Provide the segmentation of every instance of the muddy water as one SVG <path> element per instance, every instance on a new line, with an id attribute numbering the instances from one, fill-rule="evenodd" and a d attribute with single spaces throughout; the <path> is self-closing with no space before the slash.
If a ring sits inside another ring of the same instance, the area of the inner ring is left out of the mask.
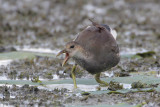
<path id="1" fill-rule="evenodd" d="M 160 24 L 159 20 L 160 14 L 159 0 L 133 0 L 121 1 L 103 0 L 100 1 L 92 0 L 85 1 L 85 0 L 72 1 L 58 0 L 45 0 L 47 1 L 39 0 L 18 0 L 14 1 L 8 0 L 0 0 L 0 69 L 0 105 L 7 106 L 59 106 L 96 105 L 98 104 L 104 106 L 124 103 L 128 105 L 139 105 L 147 107 L 150 106 L 160 106 L 159 99 L 160 94 L 159 91 L 159 86 L 158 82 L 145 85 L 144 83 L 147 76 L 153 76 L 153 78 L 159 79 L 160 65 Z M 80 90 L 73 90 L 73 86 L 72 83 L 52 84 L 52 82 L 60 80 L 69 81 L 71 80 L 70 71 L 73 63 L 72 59 L 65 67 L 61 67 L 61 63 L 64 57 L 56 58 L 55 56 L 58 51 L 62 49 L 65 43 L 75 38 L 76 34 L 86 27 L 91 24 L 88 20 L 88 18 L 93 18 L 100 23 L 105 23 L 117 30 L 118 34 L 117 41 L 119 45 L 121 53 L 121 61 L 118 66 L 101 75 L 104 78 L 108 78 L 112 80 L 119 78 L 124 81 L 118 83 L 114 83 L 115 86 L 111 86 L 111 90 L 117 90 L 117 84 L 119 86 L 123 85 L 123 89 L 119 90 L 123 93 L 108 93 L 111 91 L 105 87 L 100 87 L 94 80 L 94 76 L 83 70 L 82 68 L 78 67 L 76 74 L 77 78 L 85 80 L 89 79 L 93 79 L 94 85 L 92 84 L 84 82 L 78 84 Z M 142 80 L 136 86 L 140 85 L 138 89 L 145 88 L 151 88 L 156 89 L 151 91 L 131 91 L 133 81 L 126 83 L 124 79 L 125 77 L 141 79 L 136 75 L 142 75 Z M 52 85 L 45 85 L 43 81 L 51 82 Z M 134 55 L 138 53 L 145 53 L 138 56 Z M 155 54 L 146 53 L 150 51 Z M 84 94 L 83 91 L 90 92 Z M 20 81 L 25 83 L 20 83 Z"/>

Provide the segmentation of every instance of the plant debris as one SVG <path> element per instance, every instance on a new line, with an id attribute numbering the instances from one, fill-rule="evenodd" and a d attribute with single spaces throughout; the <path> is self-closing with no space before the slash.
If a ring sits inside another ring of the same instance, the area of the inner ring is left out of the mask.
<path id="1" fill-rule="evenodd" d="M 154 51 L 147 51 L 149 52 L 139 53 L 135 54 L 144 58 L 149 57 L 151 57 L 157 53 Z"/>
<path id="2" fill-rule="evenodd" d="M 123 89 L 123 85 L 119 85 L 121 84 L 117 82 L 110 81 L 108 88 L 109 90 L 114 91 L 118 90 Z"/>

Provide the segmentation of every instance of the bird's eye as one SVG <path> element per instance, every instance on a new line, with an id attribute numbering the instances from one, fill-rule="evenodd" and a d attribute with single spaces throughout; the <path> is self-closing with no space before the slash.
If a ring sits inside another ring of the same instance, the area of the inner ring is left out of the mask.
<path id="1" fill-rule="evenodd" d="M 70 47 L 70 48 L 74 48 L 74 45 L 73 45 L 71 46 Z"/>

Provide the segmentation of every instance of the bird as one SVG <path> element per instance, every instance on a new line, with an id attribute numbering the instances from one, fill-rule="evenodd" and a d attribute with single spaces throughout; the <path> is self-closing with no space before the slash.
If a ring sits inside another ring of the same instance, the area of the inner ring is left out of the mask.
<path id="1" fill-rule="evenodd" d="M 58 56 L 64 53 L 66 54 L 61 66 L 64 66 L 67 61 L 71 58 L 75 61 L 75 65 L 73 67 L 71 71 L 71 75 L 73 80 L 74 86 L 74 88 L 77 88 L 75 72 L 77 65 L 77 64 L 90 73 L 94 75 L 95 75 L 95 79 L 98 83 L 103 85 L 108 86 L 108 83 L 100 79 L 101 72 L 103 72 L 110 69 L 118 64 L 120 60 L 119 49 L 119 47 L 116 41 L 117 34 L 116 31 L 111 28 L 106 24 L 99 24 L 96 22 L 90 19 L 89 20 L 91 21 L 92 25 L 87 27 L 79 33 L 75 39 L 67 43 L 62 51 L 61 51 L 56 55 Z"/>

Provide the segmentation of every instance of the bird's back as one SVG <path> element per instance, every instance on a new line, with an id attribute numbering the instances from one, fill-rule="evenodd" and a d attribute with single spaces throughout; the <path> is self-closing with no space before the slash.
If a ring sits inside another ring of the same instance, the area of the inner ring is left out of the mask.
<path id="1" fill-rule="evenodd" d="M 117 44 L 116 41 L 112 35 L 109 30 L 104 27 L 106 29 L 100 29 L 95 26 L 89 26 L 80 33 L 79 34 L 75 40 L 75 42 L 79 43 L 83 48 L 93 56 L 92 58 L 86 61 L 86 60 L 80 62 L 83 62 L 83 64 L 80 64 L 82 67 L 88 71 L 93 74 L 104 71 L 116 65 L 119 61 L 119 49 Z M 78 63 L 79 61 L 77 60 L 76 62 Z M 83 60 L 82 58 L 81 60 Z"/>

